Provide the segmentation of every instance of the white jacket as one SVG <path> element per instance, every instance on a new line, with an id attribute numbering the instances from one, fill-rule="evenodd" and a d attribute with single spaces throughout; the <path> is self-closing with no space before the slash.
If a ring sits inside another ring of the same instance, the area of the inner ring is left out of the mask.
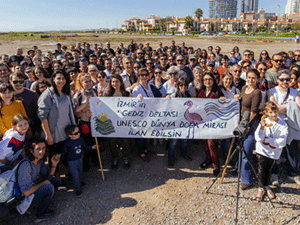
<path id="1" fill-rule="evenodd" d="M 279 159 L 283 148 L 284 147 L 286 146 L 286 141 L 288 134 L 288 128 L 287 123 L 280 119 L 279 118 L 278 122 L 272 122 L 267 118 L 266 117 L 266 122 L 267 124 L 271 124 L 273 125 L 269 127 L 265 127 L 263 131 L 260 124 L 255 132 L 256 148 L 256 153 L 260 154 L 267 157 L 275 160 Z"/>

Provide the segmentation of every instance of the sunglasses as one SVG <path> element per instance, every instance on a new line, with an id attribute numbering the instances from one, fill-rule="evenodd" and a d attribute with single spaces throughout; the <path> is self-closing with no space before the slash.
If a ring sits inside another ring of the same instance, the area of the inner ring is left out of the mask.
<path id="1" fill-rule="evenodd" d="M 176 73 L 169 73 L 170 76 L 174 76 L 178 74 Z"/>
<path id="2" fill-rule="evenodd" d="M 200 61 L 200 63 L 205 64 L 203 63 L 207 63 L 204 61 Z"/>
<path id="3" fill-rule="evenodd" d="M 105 76 L 99 76 L 96 78 L 101 79 L 107 77 Z"/>
<path id="4" fill-rule="evenodd" d="M 257 69 L 260 71 L 267 71 L 267 69 Z"/>
<path id="5" fill-rule="evenodd" d="M 185 60 L 177 60 L 177 62 L 183 62 Z"/>
<path id="6" fill-rule="evenodd" d="M 300 55 L 293 55 L 296 57 L 300 57 Z"/>
<path id="7" fill-rule="evenodd" d="M 139 76 L 143 77 L 147 77 L 149 75 L 147 74 L 142 74 Z"/>
<path id="8" fill-rule="evenodd" d="M 288 78 L 279 78 L 277 79 L 281 82 L 285 82 L 284 81 L 288 82 L 292 79 Z"/>
<path id="9" fill-rule="evenodd" d="M 187 87 L 188 86 L 184 84 L 180 84 L 179 87 L 183 87 L 183 86 Z"/>
<path id="10" fill-rule="evenodd" d="M 267 53 L 261 53 L 261 55 L 267 55 Z"/>
<path id="11" fill-rule="evenodd" d="M 237 72 L 241 73 L 243 71 L 239 70 L 233 70 L 233 72 L 237 73 Z"/>
<path id="12" fill-rule="evenodd" d="M 70 135 L 75 135 L 73 136 L 80 134 L 79 130 L 78 132 L 76 132 Z"/>
<path id="13" fill-rule="evenodd" d="M 153 74 L 162 74 L 162 72 L 156 72 Z"/>
<path id="14" fill-rule="evenodd" d="M 250 65 L 247 65 L 243 66 L 243 68 L 247 68 L 251 66 Z"/>
<path id="15" fill-rule="evenodd" d="M 274 62 L 278 63 L 278 62 L 282 63 L 284 61 L 282 60 L 274 60 Z"/>
<path id="16" fill-rule="evenodd" d="M 13 82 L 13 84 L 23 84 L 24 82 L 24 80 L 15 80 L 11 82 Z"/>

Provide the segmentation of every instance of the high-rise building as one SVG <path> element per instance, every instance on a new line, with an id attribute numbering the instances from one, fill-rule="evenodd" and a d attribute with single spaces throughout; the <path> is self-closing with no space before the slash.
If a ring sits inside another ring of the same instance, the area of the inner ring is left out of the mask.
<path id="1" fill-rule="evenodd" d="M 258 0 L 242 0 L 241 7 L 241 13 L 254 12 L 258 12 Z"/>
<path id="2" fill-rule="evenodd" d="M 224 19 L 231 18 L 236 18 L 237 14 L 237 0 L 209 0 L 209 18 L 226 18 Z"/>
<path id="3" fill-rule="evenodd" d="M 288 0 L 285 10 L 285 13 L 289 15 L 291 14 L 300 12 L 300 0 Z"/>

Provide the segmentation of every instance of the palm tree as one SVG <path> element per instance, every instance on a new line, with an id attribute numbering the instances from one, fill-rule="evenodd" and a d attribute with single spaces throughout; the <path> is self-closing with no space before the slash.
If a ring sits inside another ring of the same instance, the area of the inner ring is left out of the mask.
<path id="1" fill-rule="evenodd" d="M 203 10 L 201 8 L 197 8 L 195 12 L 194 11 L 195 15 L 195 16 L 198 20 L 199 22 L 200 20 L 200 19 L 203 15 Z M 198 23 L 197 25 L 197 30 L 198 28 Z M 200 29 L 201 31 L 201 28 Z"/>
<path id="2" fill-rule="evenodd" d="M 195 16 L 199 21 L 200 19 L 203 15 L 203 10 L 201 8 L 197 8 L 194 13 L 195 13 Z"/>
<path id="3" fill-rule="evenodd" d="M 169 30 L 169 24 L 174 24 L 174 21 L 172 17 L 171 16 L 167 16 L 165 19 L 165 20 L 167 27 L 167 33 Z"/>

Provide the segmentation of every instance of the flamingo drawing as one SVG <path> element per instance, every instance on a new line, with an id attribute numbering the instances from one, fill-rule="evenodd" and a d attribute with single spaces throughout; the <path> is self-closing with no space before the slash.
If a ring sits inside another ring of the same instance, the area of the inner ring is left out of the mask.
<path id="1" fill-rule="evenodd" d="M 191 125 L 193 125 L 193 139 L 194 137 L 194 133 L 195 125 L 204 123 L 202 117 L 197 113 L 190 113 L 189 111 L 192 106 L 193 106 L 193 102 L 189 100 L 184 103 L 184 105 L 187 105 L 188 107 L 185 112 L 184 115 L 185 119 L 189 122 L 190 122 L 190 124 L 187 138 L 189 138 L 190 134 Z"/>

